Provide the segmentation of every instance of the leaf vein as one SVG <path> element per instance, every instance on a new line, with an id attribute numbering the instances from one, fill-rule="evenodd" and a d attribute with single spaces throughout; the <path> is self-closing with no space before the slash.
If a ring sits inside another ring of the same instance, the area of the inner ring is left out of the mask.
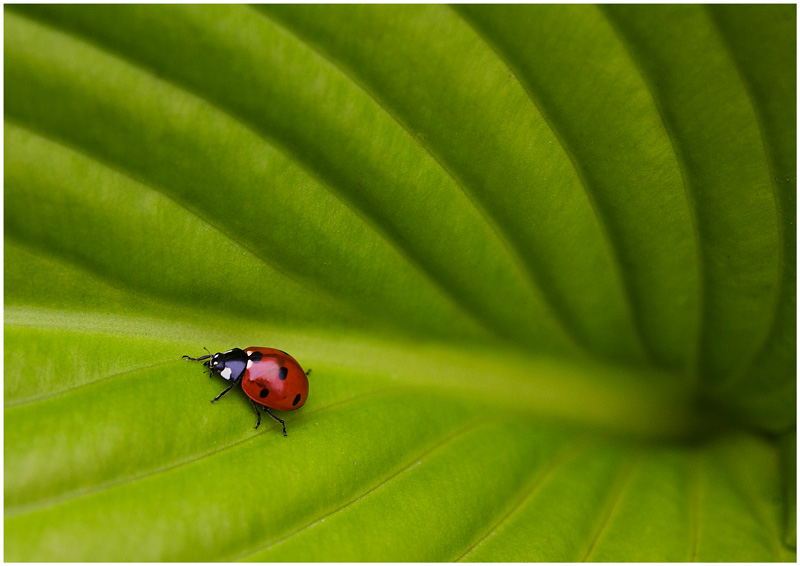
<path id="1" fill-rule="evenodd" d="M 247 117 L 217 101 L 166 73 L 162 73 L 135 59 L 135 55 L 120 51 L 91 37 L 87 37 L 72 29 L 61 27 L 56 23 L 43 24 L 75 38 L 80 41 L 93 45 L 107 53 L 113 53 L 116 58 L 176 88 L 197 98 L 251 132 L 261 140 L 296 164 L 366 225 L 415 271 L 435 289 L 441 298 L 453 305 L 466 317 L 476 322 L 480 327 L 497 336 L 508 339 L 508 331 L 495 323 L 492 327 L 487 326 L 485 316 L 477 317 L 472 302 L 456 295 L 453 289 L 443 285 L 419 259 L 415 258 L 401 242 L 401 238 L 395 237 L 388 228 L 373 220 L 369 214 L 335 187 L 335 182 L 325 180 L 307 160 L 289 144 L 273 136 Z M 304 286 L 312 284 L 304 278 L 284 271 L 276 265 L 261 257 L 208 220 L 203 220 L 208 223 L 269 266 L 293 281 Z M 333 300 L 333 296 L 321 287 L 317 287 L 319 293 Z M 196 211 L 189 211 L 201 218 Z M 358 310 L 360 317 L 366 316 Z"/>
<path id="2" fill-rule="evenodd" d="M 770 518 L 771 514 L 765 507 L 764 500 L 753 493 L 752 486 L 752 482 L 748 482 L 742 473 L 742 459 L 733 457 L 729 451 L 723 451 L 721 459 L 728 463 L 723 468 L 730 470 L 730 474 L 740 491 L 744 496 L 752 511 L 758 521 L 769 535 L 776 535 L 774 536 L 768 536 L 771 548 L 775 555 L 774 561 L 778 562 L 782 561 L 782 549 L 780 521 L 774 517 Z"/>
<path id="3" fill-rule="evenodd" d="M 4 410 L 12 410 L 22 408 L 40 402 L 70 394 L 76 391 L 109 381 L 113 379 L 146 371 L 179 362 L 177 360 L 163 360 L 148 364 L 131 368 L 95 379 L 91 381 L 54 392 L 24 398 L 4 403 Z"/>
<path id="4" fill-rule="evenodd" d="M 331 308 L 340 313 L 345 313 L 363 319 L 364 315 L 359 311 L 355 311 L 352 306 L 331 295 L 328 291 L 305 278 L 283 269 L 238 238 L 197 211 L 177 200 L 166 191 L 162 190 L 160 186 L 149 180 L 141 178 L 133 172 L 116 163 L 110 161 L 101 156 L 95 151 L 77 145 L 71 141 L 51 133 L 45 132 L 33 125 L 12 120 L 15 126 L 52 143 L 84 157 L 110 170 L 135 182 L 138 186 L 156 193 L 168 200 L 181 210 L 208 226 L 236 246 L 240 248 L 267 267 L 274 270 L 286 279 L 320 297 L 330 304 Z M 10 116 L 6 115 L 7 122 Z M 126 288 L 131 286 L 125 283 Z"/>
<path id="5" fill-rule="evenodd" d="M 698 310 L 701 315 L 696 317 L 695 339 L 692 343 L 694 350 L 687 353 L 690 360 L 687 370 L 692 378 L 699 380 L 699 368 L 704 328 L 706 324 L 707 308 L 706 294 L 708 287 L 708 275 L 703 264 L 704 250 L 701 244 L 700 230 L 697 201 L 694 188 L 690 182 L 687 174 L 689 169 L 687 162 L 676 140 L 668 119 L 649 76 L 644 70 L 635 56 L 633 47 L 615 21 L 609 14 L 607 8 L 601 5 L 599 8 L 622 46 L 628 54 L 629 59 L 639 75 L 649 94 L 661 122 L 674 154 L 681 177 L 683 190 L 689 214 L 696 252 L 696 267 L 698 274 Z"/>
<path id="6" fill-rule="evenodd" d="M 257 440 L 268 432 L 264 430 L 246 438 L 225 445 L 211 451 L 180 460 L 170 464 L 142 472 L 114 479 L 88 487 L 79 488 L 51 497 L 31 503 L 5 509 L 5 519 L 35 512 L 39 512 L 108 490 L 130 484 L 162 474 L 167 473 L 210 457 L 215 457 L 229 450 Z M 308 412 L 298 416 L 295 422 L 305 420 L 320 413 L 353 403 L 360 402 L 364 399 L 382 395 L 402 389 L 396 386 L 382 388 L 352 396 Z"/>
<path id="7" fill-rule="evenodd" d="M 505 523 L 526 504 L 546 481 L 548 477 L 554 473 L 556 469 L 586 449 L 588 445 L 587 441 L 582 441 L 563 451 L 552 460 L 549 465 L 533 474 L 531 478 L 519 493 L 523 495 L 514 498 L 514 504 L 493 523 L 477 541 L 472 544 L 463 552 L 452 562 L 460 562 L 477 548 L 486 542 L 496 529 Z"/>
<path id="8" fill-rule="evenodd" d="M 701 497 L 700 488 L 700 476 L 702 464 L 700 450 L 696 448 L 691 451 L 691 460 L 689 466 L 689 507 L 688 511 L 689 517 L 690 538 L 689 543 L 689 561 L 696 562 L 698 554 L 698 547 L 700 535 L 700 501 Z"/>
<path id="9" fill-rule="evenodd" d="M 420 465 L 423 460 L 453 441 L 482 427 L 487 425 L 484 418 L 473 420 L 442 438 L 435 441 L 426 446 L 418 456 L 412 459 L 413 463 L 392 473 L 376 484 L 339 507 L 317 518 L 301 527 L 282 537 L 262 544 L 254 549 L 249 549 L 228 561 L 241 561 L 252 555 L 268 550 L 305 531 L 320 523 L 327 518 L 340 513 L 391 482 L 403 474 L 408 472 Z"/>
<path id="10" fill-rule="evenodd" d="M 729 377 L 727 388 L 733 387 L 742 381 L 756 363 L 761 355 L 769 346 L 769 340 L 777 330 L 783 289 L 787 284 L 786 248 L 783 244 L 785 237 L 782 209 L 778 195 L 778 188 L 775 176 L 770 174 L 771 194 L 775 208 L 777 229 L 779 242 L 777 249 L 777 280 L 769 318 L 770 322 L 764 326 L 764 334 L 759 341 L 758 346 L 754 349 L 750 359 L 737 366 L 735 373 Z M 776 171 L 776 164 L 765 140 L 765 129 L 764 118 L 758 108 L 751 83 L 746 79 L 741 62 L 736 55 L 711 7 L 706 5 L 701 5 L 706 11 L 720 38 L 720 42 L 725 49 L 736 71 L 736 75 L 750 103 L 758 129 L 760 142 L 764 152 L 764 156 L 770 170 Z"/>
<path id="11" fill-rule="evenodd" d="M 551 118 L 545 110 L 541 100 L 536 96 L 528 83 L 520 78 L 523 74 L 515 66 L 497 43 L 456 7 L 449 7 L 466 22 L 511 73 L 541 117 L 569 160 L 572 168 L 579 181 L 596 221 L 601 241 L 606 251 L 606 255 L 613 274 L 621 290 L 627 315 L 635 331 L 637 349 L 652 363 L 654 358 L 643 336 L 641 318 L 635 306 L 632 296 L 631 281 L 624 275 L 616 243 L 611 235 L 608 224 L 583 169 L 579 164 L 563 135 L 556 129 Z M 555 293 L 551 291 L 546 293 L 552 302 L 557 302 Z"/>
<path id="12" fill-rule="evenodd" d="M 543 283 L 536 270 L 523 259 L 518 249 L 501 227 L 501 223 L 488 211 L 475 194 L 443 160 L 435 151 L 433 147 L 418 136 L 414 135 L 411 129 L 405 122 L 376 91 L 369 87 L 352 73 L 330 53 L 325 51 L 307 38 L 300 35 L 297 29 L 290 28 L 284 22 L 262 10 L 257 10 L 258 13 L 294 37 L 331 65 L 340 74 L 373 101 L 382 112 L 407 134 L 409 139 L 421 147 L 424 151 L 461 192 L 487 225 L 508 256 L 523 280 L 532 293 L 542 299 L 543 306 L 552 313 L 564 337 L 575 345 L 585 348 L 583 344 L 578 344 L 577 340 L 578 334 L 563 310 L 558 308 L 558 303 L 545 291 Z"/>
<path id="13" fill-rule="evenodd" d="M 635 470 L 643 457 L 643 453 L 633 455 L 625 469 L 623 469 L 611 493 L 608 501 L 604 510 L 600 525 L 597 529 L 588 548 L 581 560 L 583 562 L 588 561 L 597 544 L 610 523 L 622 500 L 625 489 L 630 483 L 634 475 Z"/>

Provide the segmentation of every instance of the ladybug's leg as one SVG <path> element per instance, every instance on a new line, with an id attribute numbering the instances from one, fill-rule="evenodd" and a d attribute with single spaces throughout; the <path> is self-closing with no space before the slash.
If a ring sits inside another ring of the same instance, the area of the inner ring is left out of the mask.
<path id="1" fill-rule="evenodd" d="M 257 414 L 258 418 L 255 428 L 256 429 L 259 427 L 261 419 L 261 415 L 257 404 L 251 398 L 251 403 L 253 407 Z"/>
<path id="2" fill-rule="evenodd" d="M 212 403 L 217 401 L 218 400 L 226 393 L 239 384 L 238 380 L 234 382 L 224 390 L 211 401 Z"/>
<path id="3" fill-rule="evenodd" d="M 306 376 L 310 375 L 310 374 L 312 370 L 310 369 L 308 369 L 305 373 Z"/>
<path id="4" fill-rule="evenodd" d="M 265 407 L 265 411 L 275 420 L 282 424 L 283 428 L 283 436 L 287 436 L 285 424 L 285 422 L 281 419 L 272 414 L 269 410 L 269 408 Z"/>

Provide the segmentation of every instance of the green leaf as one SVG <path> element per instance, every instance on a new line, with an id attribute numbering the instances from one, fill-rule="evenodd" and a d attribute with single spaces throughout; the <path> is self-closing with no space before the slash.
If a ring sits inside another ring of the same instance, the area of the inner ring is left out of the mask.
<path id="1" fill-rule="evenodd" d="M 5 8 L 5 381 L 5 559 L 11 561 L 792 561 L 796 559 L 796 199 L 795 6 L 97 6 L 11 5 Z M 309 401 L 300 411 L 284 413 L 288 437 L 268 418 L 255 431 L 253 409 L 240 391 L 209 404 L 224 386 L 179 357 L 248 346 L 280 347 L 312 369 Z"/>

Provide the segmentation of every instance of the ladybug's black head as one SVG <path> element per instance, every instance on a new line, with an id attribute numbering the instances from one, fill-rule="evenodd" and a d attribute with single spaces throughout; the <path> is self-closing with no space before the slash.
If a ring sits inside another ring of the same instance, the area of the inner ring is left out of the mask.
<path id="1" fill-rule="evenodd" d="M 224 363 L 221 359 L 222 353 L 217 353 L 212 355 L 210 359 L 204 362 L 204 365 L 209 368 L 213 371 L 219 371 L 219 367 L 221 364 L 224 368 Z"/>

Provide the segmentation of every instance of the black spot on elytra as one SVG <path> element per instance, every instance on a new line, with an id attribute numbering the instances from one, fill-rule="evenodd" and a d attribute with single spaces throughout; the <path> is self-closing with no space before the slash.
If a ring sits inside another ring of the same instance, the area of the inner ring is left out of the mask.
<path id="1" fill-rule="evenodd" d="M 289 370 L 285 367 L 281 367 L 279 370 L 279 379 L 281 380 L 285 380 L 287 376 Z"/>
<path id="2" fill-rule="evenodd" d="M 251 353 L 250 354 L 249 358 L 253 363 L 257 363 L 260 362 L 264 355 L 260 352 L 256 351 Z"/>
<path id="3" fill-rule="evenodd" d="M 264 398 L 268 396 L 269 392 L 267 388 L 264 388 L 260 391 L 259 396 L 262 398 Z"/>
<path id="4" fill-rule="evenodd" d="M 297 394 L 293 401 L 292 405 L 295 406 L 298 404 L 301 398 L 301 394 Z"/>

